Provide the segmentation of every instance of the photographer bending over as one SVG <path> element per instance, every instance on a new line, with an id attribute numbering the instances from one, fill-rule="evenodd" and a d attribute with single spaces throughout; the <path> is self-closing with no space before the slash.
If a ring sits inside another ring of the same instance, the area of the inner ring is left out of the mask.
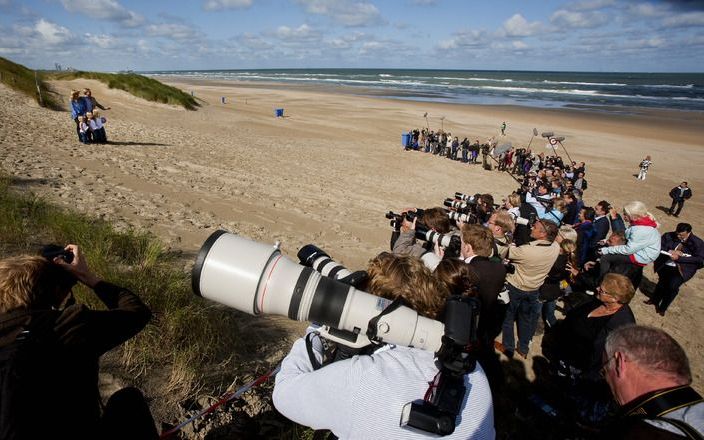
<path id="1" fill-rule="evenodd" d="M 140 392 L 133 388 L 120 390 L 110 398 L 101 415 L 101 405 L 98 387 L 99 357 L 137 334 L 149 321 L 151 313 L 134 293 L 102 280 L 91 272 L 78 246 L 69 245 L 51 260 L 40 256 L 19 256 L 0 260 L 0 439 L 70 438 L 75 439 L 118 438 L 146 439 L 158 437 L 147 406 Z M 92 310 L 82 304 L 72 304 L 71 289 L 78 281 L 92 289 L 109 310 Z"/>
<path id="2" fill-rule="evenodd" d="M 403 408 L 408 402 L 422 400 L 438 371 L 434 353 L 416 348 L 384 345 L 370 355 L 357 355 L 351 358 L 335 362 L 315 371 L 306 348 L 305 337 L 295 342 L 290 352 L 282 362 L 281 371 L 277 374 L 273 396 L 275 407 L 289 419 L 314 429 L 329 429 L 340 438 L 391 439 L 415 439 L 437 437 L 424 432 L 401 427 L 400 421 Z M 401 298 L 421 315 L 433 319 L 440 318 L 448 294 L 446 288 L 440 284 L 417 258 L 398 256 L 382 253 L 371 261 L 368 270 L 370 276 L 368 292 L 390 299 Z M 454 433 L 444 438 L 455 439 L 493 439 L 495 435 L 493 424 L 493 409 L 490 389 L 483 369 L 477 363 L 476 370 L 465 376 L 466 394 Z M 322 345 L 319 338 L 313 338 L 313 352 L 320 363 L 322 357 Z M 314 332 L 315 328 L 309 327 L 307 333 Z"/>

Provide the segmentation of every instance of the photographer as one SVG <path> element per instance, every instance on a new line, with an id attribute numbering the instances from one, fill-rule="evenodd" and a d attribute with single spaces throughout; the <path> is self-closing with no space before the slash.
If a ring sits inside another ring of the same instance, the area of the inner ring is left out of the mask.
<path id="1" fill-rule="evenodd" d="M 621 405 L 620 417 L 612 427 L 601 433 L 601 438 L 612 439 L 695 439 L 704 437 L 704 398 L 692 388 L 692 374 L 686 353 L 674 339 L 662 330 L 646 326 L 628 325 L 615 330 L 608 335 L 604 347 L 602 372 L 616 401 Z"/>
<path id="2" fill-rule="evenodd" d="M 421 400 L 428 390 L 428 385 L 439 372 L 434 353 L 416 348 L 388 345 L 384 345 L 370 355 L 359 355 L 329 364 L 317 370 L 312 367 L 305 339 L 301 338 L 295 342 L 290 352 L 283 361 L 276 379 L 273 395 L 274 405 L 286 417 L 300 424 L 316 429 L 328 429 L 340 438 L 389 439 L 416 439 L 437 437 L 428 433 L 401 427 L 399 423 L 404 406 L 410 402 Z M 390 299 L 400 298 L 421 315 L 433 319 L 441 317 L 443 307 L 448 294 L 447 289 L 435 279 L 427 268 L 416 258 L 382 253 L 371 261 L 368 268 L 369 277 L 368 292 Z M 484 372 L 478 364 L 474 371 L 464 376 L 467 392 L 454 433 L 444 438 L 453 439 L 493 439 L 495 435 L 490 389 Z M 313 351 L 319 362 L 322 358 L 322 345 L 319 338 L 313 338 Z M 310 326 L 307 333 L 316 331 Z"/>
<path id="3" fill-rule="evenodd" d="M 408 255 L 422 258 L 425 264 L 432 270 L 436 267 L 441 257 L 433 253 L 434 250 L 433 243 L 425 242 L 422 244 L 416 242 L 415 233 L 415 222 L 420 221 L 429 229 L 442 234 L 446 234 L 450 232 L 451 224 L 446 212 L 443 208 L 431 208 L 423 211 L 422 217 L 417 217 L 412 223 L 404 217 L 403 221 L 400 228 L 400 233 L 392 248 L 392 252 L 396 255 Z"/>
<path id="4" fill-rule="evenodd" d="M 501 260 L 505 259 L 508 255 L 509 247 L 512 242 L 512 236 L 515 225 L 511 214 L 504 210 L 495 211 L 490 217 L 487 223 L 487 226 L 492 233 L 494 240 L 494 249 L 493 256 Z"/>
<path id="5" fill-rule="evenodd" d="M 52 260 L 39 256 L 20 256 L 0 260 L 0 439 L 70 438 L 75 439 L 113 438 L 156 438 L 157 434 L 147 406 L 140 392 L 133 388 L 119 391 L 110 398 L 102 413 L 98 387 L 99 358 L 105 353 L 133 337 L 147 324 L 151 315 L 149 309 L 130 291 L 104 281 L 91 272 L 78 246 L 70 244 Z M 81 304 L 72 304 L 71 289 L 78 282 L 90 287 L 108 310 L 92 310 Z"/>
<path id="6" fill-rule="evenodd" d="M 514 333 L 514 321 L 518 326 L 519 344 L 517 348 L 518 353 L 524 358 L 528 356 L 529 343 L 535 332 L 541 309 L 541 305 L 538 300 L 539 290 L 560 253 L 560 248 L 554 241 L 559 230 L 555 223 L 544 220 L 537 220 L 532 226 L 531 237 L 535 240 L 525 245 L 510 248 L 508 257 L 515 268 L 514 273 L 509 273 L 506 278 L 510 300 L 503 326 L 502 340 L 504 353 L 509 357 L 513 356 L 515 344 Z"/>

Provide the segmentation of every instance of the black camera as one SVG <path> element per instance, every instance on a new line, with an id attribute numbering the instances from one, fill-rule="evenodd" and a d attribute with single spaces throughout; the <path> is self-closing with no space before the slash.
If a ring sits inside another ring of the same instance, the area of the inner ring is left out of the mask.
<path id="1" fill-rule="evenodd" d="M 61 246 L 53 244 L 50 244 L 43 247 L 40 252 L 41 256 L 50 261 L 53 261 L 56 257 L 63 259 L 65 262 L 70 264 L 74 258 L 74 254 L 70 251 Z"/>
<path id="2" fill-rule="evenodd" d="M 404 219 L 412 223 L 416 218 L 420 218 L 423 216 L 424 210 L 419 208 L 414 211 L 410 211 L 399 214 L 390 211 L 385 214 L 385 218 L 389 219 L 391 221 L 389 223 L 392 228 L 397 231 L 399 231 Z"/>

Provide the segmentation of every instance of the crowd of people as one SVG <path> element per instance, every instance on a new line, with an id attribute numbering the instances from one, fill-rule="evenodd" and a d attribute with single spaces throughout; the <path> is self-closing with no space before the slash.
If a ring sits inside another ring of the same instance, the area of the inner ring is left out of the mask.
<path id="1" fill-rule="evenodd" d="M 638 325 L 630 307 L 647 266 L 653 263 L 659 280 L 649 301 L 663 317 L 684 283 L 704 266 L 704 243 L 686 222 L 661 235 L 657 221 L 642 201 L 630 201 L 618 209 L 605 199 L 589 207 L 581 199 L 587 187 L 585 163 L 564 165 L 560 157 L 535 154 L 525 149 L 509 157 L 504 166 L 521 183 L 518 189 L 497 201 L 490 193 L 468 195 L 456 193 L 439 206 L 424 209 L 408 207 L 393 215 L 390 249 L 370 259 L 363 283 L 354 287 L 391 301 L 377 303 L 381 317 L 403 303 L 424 318 L 445 321 L 447 302 L 453 298 L 477 298 L 478 319 L 470 341 L 463 348 L 452 387 L 461 384 L 466 393 L 427 411 L 411 425 L 432 428 L 433 417 L 450 415 L 455 425 L 446 438 L 493 439 L 496 435 L 493 403 L 506 387 L 503 357 L 516 360 L 541 355 L 549 359 L 551 379 L 563 390 L 568 410 L 564 422 L 599 430 L 601 438 L 700 438 L 704 433 L 704 399 L 693 389 L 689 362 L 683 348 L 662 330 Z M 101 355 L 137 334 L 148 322 L 152 313 L 133 292 L 102 280 L 91 272 L 79 247 L 72 244 L 35 255 L 0 259 L 0 439 L 54 438 L 157 438 L 157 433 L 143 394 L 132 387 L 118 392 L 103 407 L 98 396 L 98 366 Z M 413 347 L 378 344 L 347 350 L 338 358 L 329 355 L 342 344 L 322 338 L 312 325 L 284 359 L 273 390 L 273 405 L 287 418 L 318 430 L 329 430 L 339 438 L 429 438 L 429 432 L 400 424 L 449 386 L 438 365 L 439 354 Z M 421 132 L 416 139 L 430 152 L 455 157 L 462 144 L 449 136 Z M 70 289 L 79 282 L 92 289 L 108 310 L 97 311 L 74 301 Z M 77 124 L 81 112 L 99 106 L 87 93 L 86 98 L 75 95 Z M 685 182 L 670 193 L 684 200 L 692 195 Z M 541 348 L 532 346 L 541 323 L 545 333 Z M 462 160 L 477 160 L 468 145 Z M 297 293 L 309 288 L 303 284 L 294 286 Z M 563 318 L 555 316 L 560 302 Z M 330 307 L 344 307 L 344 300 Z"/>
<path id="2" fill-rule="evenodd" d="M 107 137 L 104 125 L 108 120 L 99 113 L 98 109 L 105 110 L 111 109 L 102 105 L 93 97 L 90 89 L 84 88 L 82 97 L 80 91 L 74 89 L 71 93 L 70 100 L 71 115 L 76 125 L 76 130 L 79 141 L 85 144 L 96 143 L 103 144 L 107 143 Z"/>
<path id="3" fill-rule="evenodd" d="M 487 406 L 489 393 L 496 399 L 506 387 L 501 355 L 511 359 L 542 355 L 549 359 L 551 379 L 563 390 L 568 420 L 605 438 L 680 438 L 693 432 L 704 433 L 704 400 L 691 386 L 692 376 L 682 347 L 662 330 L 638 325 L 631 307 L 645 267 L 653 263 L 660 281 L 648 301 L 663 316 L 682 285 L 704 265 L 704 242 L 694 235 L 688 222 L 678 224 L 675 231 L 661 235 L 655 218 L 641 201 L 631 201 L 618 209 L 604 199 L 588 207 L 581 198 L 587 188 L 585 163 L 564 165 L 558 156 L 534 155 L 525 149 L 517 164 L 507 163 L 521 180 L 520 188 L 497 202 L 491 194 L 455 194 L 439 206 L 425 209 L 404 208 L 392 221 L 391 249 L 369 261 L 367 292 L 392 299 L 401 298 L 424 316 L 443 320 L 442 305 L 450 295 L 472 296 L 481 300 L 476 339 L 470 350 L 479 366 L 464 379 L 469 388 L 454 438 L 493 438 L 492 408 Z M 323 360 L 326 343 L 318 343 L 318 349 L 306 352 L 306 342 L 317 330 L 312 326 L 283 362 L 274 393 L 274 403 L 282 413 L 296 422 L 318 429 L 328 429 L 342 438 L 419 438 L 398 425 L 398 415 L 404 403 L 423 395 L 432 395 L 438 372 L 431 354 L 412 348 L 389 346 L 317 369 L 307 360 L 312 356 Z M 429 152 L 455 159 L 465 142 L 442 134 L 420 132 L 412 138 Z M 544 336 L 541 348 L 531 347 L 542 321 Z M 469 144 L 460 161 L 472 162 L 475 157 Z M 556 317 L 557 302 L 561 302 L 562 320 Z M 307 405 L 296 404 L 298 396 L 306 396 Z"/>

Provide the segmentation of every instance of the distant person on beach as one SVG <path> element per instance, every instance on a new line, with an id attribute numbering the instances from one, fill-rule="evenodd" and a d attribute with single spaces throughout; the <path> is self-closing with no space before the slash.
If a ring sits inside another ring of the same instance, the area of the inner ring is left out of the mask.
<path id="1" fill-rule="evenodd" d="M 65 247 L 54 246 L 42 256 L 15 256 L 0 261 L 0 438 L 5 439 L 121 439 L 126 438 L 157 439 L 157 432 L 142 393 L 134 388 L 125 388 L 112 395 L 103 408 L 98 386 L 99 362 L 102 355 L 133 337 L 145 327 L 151 316 L 149 308 L 131 291 L 102 280 L 90 270 L 80 248 L 72 244 Z M 87 287 L 105 306 L 105 310 L 94 310 L 73 300 L 72 289 L 79 282 Z"/>
<path id="2" fill-rule="evenodd" d="M 643 161 L 642 160 L 639 166 L 641 168 L 637 177 L 638 180 L 645 180 L 648 170 L 652 163 L 650 154 L 649 156 L 648 154 Z"/>
<path id="3" fill-rule="evenodd" d="M 504 136 L 505 136 L 505 132 L 507 125 L 505 121 L 504 121 L 501 126 L 501 135 Z"/>
<path id="4" fill-rule="evenodd" d="M 315 366 L 323 361 L 323 344 L 314 325 L 306 329 L 306 336 L 298 339 L 282 362 L 280 372 L 276 375 L 273 397 L 274 406 L 288 419 L 314 429 L 327 429 L 341 439 L 405 439 L 438 438 L 433 434 L 410 430 L 400 425 L 402 409 L 408 402 L 423 400 L 439 371 L 434 352 L 397 345 L 383 345 L 370 354 L 356 355 L 347 359 Z M 449 290 L 414 256 L 397 256 L 384 252 L 372 259 L 368 265 L 369 280 L 367 291 L 374 295 L 393 300 L 400 298 L 413 307 L 420 316 L 440 320 Z M 474 371 L 461 377 L 468 392 L 459 403 L 459 416 L 453 433 L 443 439 L 494 439 L 495 435 L 491 390 L 482 366 L 478 363 Z"/>
<path id="5" fill-rule="evenodd" d="M 601 433 L 597 438 L 610 439 L 695 439 L 704 437 L 704 398 L 692 388 L 692 375 L 688 358 L 682 347 L 670 336 L 662 330 L 646 326 L 630 325 L 618 328 L 609 334 L 605 343 L 602 372 L 616 401 L 621 405 L 620 417 L 614 422 L 612 427 Z"/>
<path id="6" fill-rule="evenodd" d="M 77 90 L 73 90 L 71 93 L 70 103 L 71 111 L 71 116 L 74 121 L 76 125 L 76 132 L 80 142 L 81 138 L 80 131 L 79 119 L 77 118 L 80 116 L 84 116 L 86 112 L 86 107 L 85 100 L 80 97 L 80 92 Z"/>
<path id="7" fill-rule="evenodd" d="M 685 201 L 692 197 L 692 192 L 688 185 L 687 181 L 683 181 L 679 186 L 675 187 L 670 191 L 669 195 L 672 200 L 672 205 L 668 211 L 668 215 L 673 215 L 676 217 L 678 217 L 683 207 Z"/>
<path id="8" fill-rule="evenodd" d="M 659 278 L 653 297 L 646 303 L 655 305 L 658 313 L 663 316 L 669 306 L 678 294 L 680 287 L 694 276 L 696 272 L 704 266 L 704 241 L 692 233 L 692 226 L 687 223 L 679 223 L 674 231 L 663 234 L 661 242 L 661 250 L 668 254 L 661 254 L 655 262 L 655 270 Z"/>

